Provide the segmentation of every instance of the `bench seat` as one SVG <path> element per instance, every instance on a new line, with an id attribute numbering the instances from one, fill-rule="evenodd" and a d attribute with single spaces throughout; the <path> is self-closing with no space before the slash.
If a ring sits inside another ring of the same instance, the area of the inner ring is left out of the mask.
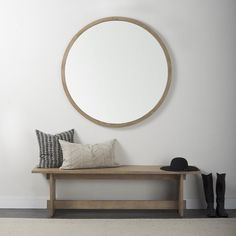
<path id="1" fill-rule="evenodd" d="M 181 218 L 183 215 L 185 207 L 185 202 L 183 198 L 183 186 L 186 175 L 193 175 L 200 174 L 200 171 L 183 171 L 179 172 L 165 171 L 160 169 L 161 166 L 155 165 L 126 165 L 117 167 L 107 168 L 80 169 L 66 170 L 58 168 L 34 168 L 31 173 L 40 173 L 45 175 L 49 179 L 50 187 L 50 199 L 47 204 L 51 218 L 54 215 L 55 209 L 177 209 Z M 75 179 L 73 178 L 84 179 L 153 179 L 168 179 L 177 181 L 178 185 L 178 193 L 177 200 L 104 200 L 56 200 L 56 179 Z"/>

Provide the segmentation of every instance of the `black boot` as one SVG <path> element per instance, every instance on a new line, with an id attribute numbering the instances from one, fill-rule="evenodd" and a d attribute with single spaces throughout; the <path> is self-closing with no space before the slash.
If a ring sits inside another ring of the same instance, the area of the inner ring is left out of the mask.
<path id="1" fill-rule="evenodd" d="M 210 217 L 214 217 L 216 216 L 214 208 L 214 199 L 213 182 L 212 173 L 208 174 L 209 175 L 202 174 L 202 178 L 204 190 L 206 203 L 207 203 L 207 216 Z"/>
<path id="2" fill-rule="evenodd" d="M 225 177 L 226 173 L 222 174 L 217 173 L 216 190 L 216 204 L 217 202 L 216 212 L 217 216 L 222 217 L 228 217 L 227 211 L 226 213 L 224 206 L 225 200 Z"/>

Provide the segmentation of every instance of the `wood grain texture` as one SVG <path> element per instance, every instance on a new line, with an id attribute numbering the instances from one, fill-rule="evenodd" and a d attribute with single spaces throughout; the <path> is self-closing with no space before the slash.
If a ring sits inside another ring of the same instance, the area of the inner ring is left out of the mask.
<path id="1" fill-rule="evenodd" d="M 49 214 L 49 215 L 51 218 L 54 214 L 55 210 L 54 203 L 56 196 L 56 186 L 55 179 L 53 174 L 50 174 L 49 184 L 50 190 L 50 198 L 48 206 Z"/>
<path id="2" fill-rule="evenodd" d="M 57 168 L 34 168 L 31 173 L 40 173 L 49 176 L 50 190 L 50 199 L 47 203 L 49 214 L 52 217 L 54 214 L 55 209 L 178 209 L 179 214 L 182 218 L 184 212 L 185 204 L 183 193 L 183 188 L 184 180 L 187 174 L 200 174 L 200 171 L 184 172 L 174 172 L 161 170 L 159 166 L 127 165 L 123 166 L 108 168 L 80 169 L 72 170 L 64 170 Z M 178 186 L 178 200 L 169 201 L 165 200 L 164 201 L 154 200 L 56 200 L 56 179 L 73 179 L 71 178 L 94 179 L 164 179 L 177 180 Z"/>
<path id="3" fill-rule="evenodd" d="M 107 179 L 113 180 L 111 179 L 125 180 L 123 179 L 130 180 L 154 180 L 174 180 L 178 181 L 179 178 L 178 175 L 158 174 L 78 174 L 54 174 L 56 180 L 57 179 L 101 179 L 99 180 L 104 179 L 109 180 Z"/>
<path id="4" fill-rule="evenodd" d="M 122 166 L 109 168 L 102 168 L 84 169 L 64 170 L 57 168 L 33 168 L 32 173 L 53 174 L 72 175 L 70 174 L 81 175 L 86 174 L 91 175 L 95 174 L 96 175 L 175 175 L 188 174 L 192 175 L 196 174 L 200 174 L 200 171 L 191 171 L 187 172 L 181 171 L 182 172 L 167 171 L 161 170 L 159 165 L 126 165 Z"/>
<path id="5" fill-rule="evenodd" d="M 174 201 L 154 200 L 55 200 L 54 204 L 56 209 L 178 209 L 178 201 Z M 48 201 L 48 205 L 50 205 L 50 201 Z"/>
<path id="6" fill-rule="evenodd" d="M 180 216 L 183 217 L 184 211 L 184 205 L 183 194 L 184 176 L 182 173 L 179 177 L 179 192 L 178 196 L 179 194 L 178 199 L 178 211 Z"/>

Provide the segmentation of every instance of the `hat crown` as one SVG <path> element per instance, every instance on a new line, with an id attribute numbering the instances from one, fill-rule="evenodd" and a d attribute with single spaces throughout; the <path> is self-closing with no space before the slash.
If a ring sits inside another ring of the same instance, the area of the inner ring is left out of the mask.
<path id="1" fill-rule="evenodd" d="M 173 170 L 179 171 L 183 171 L 187 169 L 188 167 L 188 163 L 186 159 L 181 157 L 175 157 L 177 158 L 173 158 L 170 165 Z"/>

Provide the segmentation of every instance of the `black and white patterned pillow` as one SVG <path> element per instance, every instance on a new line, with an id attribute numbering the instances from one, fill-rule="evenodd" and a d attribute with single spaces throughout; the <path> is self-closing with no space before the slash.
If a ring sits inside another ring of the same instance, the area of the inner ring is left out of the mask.
<path id="1" fill-rule="evenodd" d="M 64 140 L 69 142 L 73 142 L 74 140 L 74 129 L 67 131 L 53 135 L 41 132 L 42 131 L 36 130 L 37 139 L 38 139 L 40 155 L 39 168 L 57 168 L 61 166 L 63 161 L 63 156 L 61 147 L 59 141 L 59 139 Z"/>

